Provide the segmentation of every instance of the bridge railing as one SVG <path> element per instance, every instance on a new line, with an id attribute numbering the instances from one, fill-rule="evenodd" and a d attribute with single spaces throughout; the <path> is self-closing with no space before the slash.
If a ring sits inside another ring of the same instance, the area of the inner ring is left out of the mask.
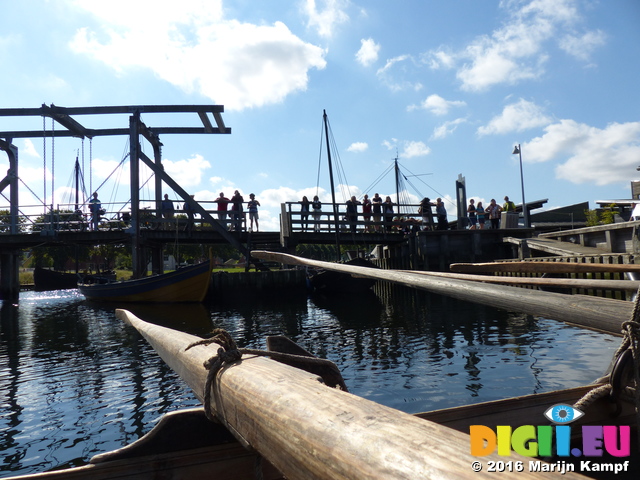
<path id="1" fill-rule="evenodd" d="M 429 226 L 423 222 L 423 215 L 418 213 L 419 204 L 402 204 L 398 210 L 398 204 L 393 206 L 394 212 L 390 214 L 370 212 L 366 214 L 362 212 L 362 205 L 357 205 L 356 215 L 348 214 L 346 204 L 342 203 L 322 203 L 322 209 L 318 212 L 313 211 L 310 204 L 308 212 L 301 210 L 302 206 L 300 202 L 284 202 L 281 207 L 281 229 L 284 234 L 308 232 L 313 233 L 333 233 L 336 229 L 336 216 L 334 212 L 334 205 L 337 210 L 338 224 L 338 231 L 348 233 L 407 233 L 427 229 L 433 229 L 434 225 Z"/>
<path id="2" fill-rule="evenodd" d="M 21 212 L 39 212 L 37 213 L 20 213 L 18 220 L 18 233 L 38 233 L 45 234 L 55 232 L 73 232 L 94 230 L 94 226 L 89 206 L 85 204 L 76 209 L 75 204 L 58 204 L 53 211 L 42 212 L 42 205 L 21 206 Z M 156 203 L 148 200 L 142 200 L 139 216 L 141 230 L 188 230 L 188 217 L 182 206 L 182 202 L 174 201 L 176 209 L 172 218 L 162 215 L 163 211 L 150 207 Z M 131 228 L 131 210 L 128 202 L 102 202 L 97 228 L 98 231 L 123 231 Z M 212 217 L 231 231 L 246 231 L 247 219 L 247 211 L 238 213 L 234 211 L 218 212 L 215 202 L 199 202 Z M 0 234 L 10 234 L 10 218 L 8 214 L 9 207 L 0 206 Z M 198 214 L 194 214 L 192 229 L 197 230 L 213 230 L 212 225 L 200 218 Z M 206 204 L 211 204 L 211 210 L 207 208 Z"/>

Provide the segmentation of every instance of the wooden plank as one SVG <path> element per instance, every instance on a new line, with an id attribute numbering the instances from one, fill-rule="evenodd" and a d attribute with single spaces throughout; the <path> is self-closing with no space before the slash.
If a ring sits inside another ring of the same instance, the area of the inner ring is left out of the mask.
<path id="1" fill-rule="evenodd" d="M 312 375 L 263 357 L 246 357 L 218 373 L 211 405 L 216 414 L 238 438 L 252 446 L 287 478 L 328 480 L 430 478 L 467 479 L 472 475 L 479 478 L 494 477 L 488 472 L 472 473 L 471 464 L 478 459 L 470 454 L 469 436 L 459 432 L 323 385 Z M 207 372 L 202 365 L 217 352 L 219 345 L 185 347 L 201 339 L 188 334 L 145 322 L 124 310 L 116 310 L 116 316 L 135 328 L 144 336 L 163 359 L 194 391 L 202 401 Z M 527 472 L 503 472 L 501 478 L 543 478 L 544 474 Z M 483 461 L 502 461 L 504 457 L 492 455 L 483 457 Z M 508 460 L 525 462 L 529 459 L 513 453 Z M 569 474 L 567 478 L 585 478 L 576 474 Z"/>
<path id="2" fill-rule="evenodd" d="M 620 290 L 631 291 L 637 291 L 640 286 L 640 281 L 620 280 L 585 279 L 565 278 L 516 277 L 479 275 L 439 272 L 398 270 L 403 272 L 426 275 L 470 281 L 509 285 L 532 286 L 574 289 L 580 288 L 585 289 Z"/>
<path id="3" fill-rule="evenodd" d="M 398 283 L 409 287 L 421 289 L 467 301 L 566 322 L 619 336 L 622 322 L 630 319 L 633 309 L 632 302 L 582 295 L 567 295 L 507 286 L 467 281 L 430 275 L 344 265 L 307 259 L 281 253 L 260 251 L 252 251 L 252 256 L 286 264 L 312 266 Z"/>
<path id="4" fill-rule="evenodd" d="M 606 264 L 586 263 L 535 261 L 515 261 L 513 262 L 468 263 L 455 263 L 450 265 L 451 272 L 462 273 L 489 273 L 502 272 L 525 273 L 583 273 L 606 272 L 640 272 L 640 265 L 634 264 Z"/>

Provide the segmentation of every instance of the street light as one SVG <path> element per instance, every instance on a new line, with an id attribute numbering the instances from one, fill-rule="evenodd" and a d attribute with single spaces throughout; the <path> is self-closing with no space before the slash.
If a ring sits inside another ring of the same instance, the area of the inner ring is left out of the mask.
<path id="1" fill-rule="evenodd" d="M 519 143 L 518 145 L 514 147 L 512 154 L 518 154 L 519 156 L 521 181 L 522 197 L 523 213 L 524 227 L 527 228 L 531 225 L 529 225 L 528 209 L 526 205 L 525 199 L 525 195 L 523 173 L 522 161 L 521 148 Z"/>

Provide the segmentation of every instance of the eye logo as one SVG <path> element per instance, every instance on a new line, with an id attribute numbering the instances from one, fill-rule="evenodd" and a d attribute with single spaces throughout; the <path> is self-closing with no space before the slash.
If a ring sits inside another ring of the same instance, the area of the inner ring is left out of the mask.
<path id="1" fill-rule="evenodd" d="M 576 409 L 569 405 L 561 404 L 557 404 L 547 409 L 544 413 L 545 417 L 551 421 L 557 424 L 567 424 L 573 422 L 585 414 L 581 410 Z"/>

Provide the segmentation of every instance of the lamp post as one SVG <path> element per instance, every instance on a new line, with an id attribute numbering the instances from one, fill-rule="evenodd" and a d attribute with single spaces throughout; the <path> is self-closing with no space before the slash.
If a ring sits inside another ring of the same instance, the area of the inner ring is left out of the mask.
<path id="1" fill-rule="evenodd" d="M 522 196 L 523 214 L 524 227 L 526 228 L 530 227 L 529 222 L 528 210 L 526 205 L 524 185 L 523 172 L 522 162 L 521 147 L 519 143 L 518 145 L 514 147 L 512 154 L 518 154 L 519 156 L 520 173 L 521 181 Z"/>

